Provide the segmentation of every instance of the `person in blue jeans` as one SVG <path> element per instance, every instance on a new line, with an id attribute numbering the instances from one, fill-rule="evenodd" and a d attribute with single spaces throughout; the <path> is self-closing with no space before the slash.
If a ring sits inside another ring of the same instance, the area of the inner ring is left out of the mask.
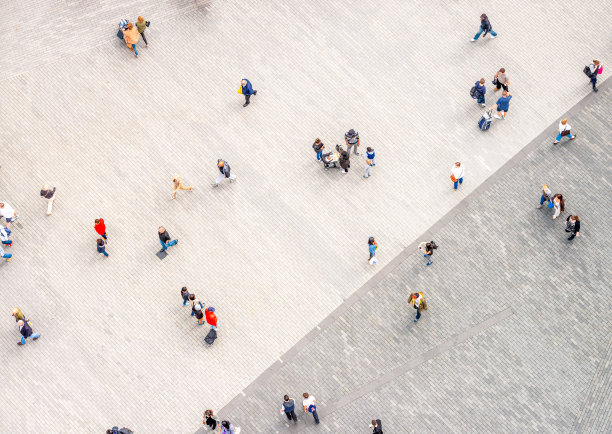
<path id="1" fill-rule="evenodd" d="M 316 156 L 318 161 L 321 161 L 322 157 L 323 151 L 325 147 L 324 143 L 319 139 L 321 138 L 316 138 L 316 139 L 312 146 L 315 152 L 316 152 Z"/>
<path id="2" fill-rule="evenodd" d="M 34 340 L 36 340 L 40 337 L 39 333 L 34 334 L 30 325 L 22 320 L 18 321 L 19 330 L 22 336 L 20 342 L 18 342 L 18 345 L 25 345 L 26 343 L 26 339 L 30 337 Z"/>
<path id="3" fill-rule="evenodd" d="M 542 188 L 542 192 L 539 206 L 536 208 L 542 208 L 545 201 L 549 202 L 548 203 L 548 204 L 552 204 L 553 196 L 552 192 L 547 184 L 544 184 Z M 550 209 L 553 206 L 549 206 Z"/>
<path id="4" fill-rule="evenodd" d="M 485 94 L 486 92 L 485 79 L 481 77 L 480 81 L 479 81 L 475 83 L 475 87 L 478 93 L 477 103 L 484 107 L 485 105 Z"/>
<path id="5" fill-rule="evenodd" d="M 512 97 L 512 95 L 507 90 L 503 90 L 502 97 L 500 97 L 497 102 L 497 108 L 496 106 L 497 114 L 493 116 L 497 119 L 505 119 L 509 108 L 509 103 Z M 503 110 L 503 116 L 501 115 Z"/>
<path id="6" fill-rule="evenodd" d="M 7 253 L 6 254 L 4 250 L 0 245 L 0 257 L 1 257 L 7 261 L 5 262 L 10 262 L 12 259 L 12 254 Z"/>
<path id="7" fill-rule="evenodd" d="M 497 33 L 493 30 L 491 25 L 486 14 L 484 13 L 483 13 L 480 18 L 481 19 L 479 31 L 477 33 L 471 41 L 472 42 L 476 42 L 484 31 L 485 38 L 487 33 L 491 34 L 490 38 L 493 39 L 497 37 Z"/>
<path id="8" fill-rule="evenodd" d="M 171 240 L 171 239 L 168 233 L 164 227 L 163 226 L 158 228 L 158 234 L 161 246 L 163 251 L 167 250 L 168 247 L 173 246 L 177 244 L 178 240 Z"/>
<path id="9" fill-rule="evenodd" d="M 97 239 L 97 251 L 98 253 L 102 253 L 105 257 L 108 257 L 109 256 L 105 249 L 105 242 L 102 238 L 98 238 L 100 239 Z"/>

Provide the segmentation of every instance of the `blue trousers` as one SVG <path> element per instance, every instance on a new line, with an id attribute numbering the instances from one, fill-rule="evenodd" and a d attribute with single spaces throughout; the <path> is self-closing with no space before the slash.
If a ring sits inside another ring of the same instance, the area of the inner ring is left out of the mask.
<path id="1" fill-rule="evenodd" d="M 164 243 L 164 242 L 160 240 L 160 244 L 161 244 L 163 250 L 167 250 L 168 247 L 173 246 L 177 243 L 177 240 L 172 240 L 167 243 Z"/>
<path id="2" fill-rule="evenodd" d="M 484 94 L 479 94 L 479 96 L 477 100 L 477 103 L 482 104 L 486 103 L 485 102 L 485 98 Z"/>
<path id="3" fill-rule="evenodd" d="M 458 188 L 458 184 L 462 184 L 463 180 L 463 178 L 462 178 L 458 179 L 458 180 L 454 182 L 454 189 L 456 190 Z"/>
<path id="4" fill-rule="evenodd" d="M 558 142 L 560 142 L 563 136 L 559 133 L 556 138 L 555 140 Z M 571 135 L 565 136 L 568 137 L 570 139 L 571 139 L 575 136 L 570 134 Z"/>
<path id="5" fill-rule="evenodd" d="M 38 333 L 34 334 L 33 333 L 30 337 L 34 339 L 36 339 L 40 337 L 40 334 Z M 26 343 L 26 337 L 25 339 L 22 335 L 21 339 L 21 343 L 22 345 Z"/>
<path id="6" fill-rule="evenodd" d="M 475 36 L 474 35 L 474 40 L 477 40 L 481 35 L 484 31 L 482 28 L 479 28 L 479 30 Z M 489 33 L 494 36 L 497 36 L 497 33 L 495 31 L 491 30 L 490 29 Z"/>
<path id="7" fill-rule="evenodd" d="M 318 161 L 320 161 L 321 160 L 323 151 L 322 150 L 318 152 L 317 151 L 316 156 Z"/>

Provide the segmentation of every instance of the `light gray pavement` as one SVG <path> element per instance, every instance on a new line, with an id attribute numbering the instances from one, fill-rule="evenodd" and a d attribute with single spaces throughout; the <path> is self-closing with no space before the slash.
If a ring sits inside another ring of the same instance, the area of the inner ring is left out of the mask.
<path id="1" fill-rule="evenodd" d="M 540 137 L 527 147 L 530 153 L 513 160 L 489 180 L 487 187 L 465 199 L 460 209 L 451 211 L 430 235 L 440 244 L 431 267 L 426 267 L 420 254 L 411 248 L 396 267 L 384 269 L 381 283 L 367 284 L 356 292 L 358 299 L 339 308 L 330 321 L 325 321 L 247 389 L 219 413 L 249 432 L 335 432 L 367 433 L 370 419 L 382 418 L 384 432 L 502 432 L 609 433 L 612 429 L 611 399 L 612 395 L 612 301 L 610 259 L 612 222 L 607 218 L 612 202 L 603 192 L 609 189 L 612 161 L 609 151 L 612 89 L 607 82 L 597 97 L 588 97 L 571 114 L 571 124 L 579 139 L 552 147 L 552 136 Z M 312 417 L 302 413 L 297 426 L 291 426 L 278 412 L 285 392 L 298 399 L 305 390 L 317 397 L 322 424 L 314 429 Z M 545 182 L 566 198 L 566 211 L 555 222 L 549 209 L 537 209 L 540 185 Z M 415 310 L 405 306 L 409 291 L 423 291 L 430 307 L 414 325 Z M 578 214 L 583 224 L 579 238 L 569 242 L 563 225 L 568 214 Z"/>
<path id="2" fill-rule="evenodd" d="M 0 137 L 4 148 L 0 182 L 2 197 L 18 209 L 22 218 L 15 231 L 14 261 L 0 268 L 8 290 L 0 294 L 0 308 L 5 313 L 18 304 L 44 336 L 37 344 L 18 349 L 12 323 L 1 334 L 5 418 L 0 419 L 0 430 L 20 426 L 27 432 L 37 431 L 42 420 L 48 429 L 75 432 L 124 423 L 141 432 L 189 432 L 205 407 L 221 408 L 422 233 L 590 90 L 581 69 L 595 53 L 610 52 L 609 19 L 606 2 L 566 2 L 563 8 L 544 8 L 527 1 L 507 5 L 499 16 L 489 13 L 500 38 L 469 44 L 483 10 L 466 1 L 435 5 L 424 2 L 407 7 L 403 2 L 292 2 L 220 2 L 123 2 L 119 9 L 109 1 L 45 3 L 30 9 L 3 0 L 4 20 L 27 22 L 27 36 L 2 25 L 0 51 L 4 79 L 0 83 Z M 330 146 L 340 141 L 347 128 L 358 129 L 364 146 L 374 145 L 378 162 L 371 180 L 361 178 L 362 161 L 354 161 L 349 175 L 321 170 L 309 146 L 318 135 Z M 488 81 L 501 65 L 509 70 L 514 97 L 509 118 L 482 135 L 475 126 L 481 111 L 467 95 L 472 83 L 483 75 Z M 189 286 L 207 303 L 219 309 L 220 338 L 211 349 L 201 345 L 205 330 L 196 329 L 180 304 L 179 288 Z M 141 14 L 154 22 L 147 33 L 151 46 L 136 60 L 114 35 L 118 18 Z M 93 220 L 100 215 L 108 221 L 110 259 L 95 254 Z M 239 178 L 237 183 L 212 190 L 216 158 L 227 158 Z M 180 242 L 162 263 L 153 254 L 158 248 L 156 229 L 162 223 Z M 47 218 L 37 192 L 44 181 L 59 187 L 54 215 Z M 456 159 L 464 162 L 467 174 L 463 193 L 449 191 L 449 169 Z M 170 202 L 170 177 L 178 171 L 196 190 Z M 246 110 L 236 90 L 241 77 L 248 76 L 260 92 Z M 367 267 L 366 239 L 373 234 L 380 244 L 378 268 Z M 25 403 L 10 399 L 25 390 Z"/>

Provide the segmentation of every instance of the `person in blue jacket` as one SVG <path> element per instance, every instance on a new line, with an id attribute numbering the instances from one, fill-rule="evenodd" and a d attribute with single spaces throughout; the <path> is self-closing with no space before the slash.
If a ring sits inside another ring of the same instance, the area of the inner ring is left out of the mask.
<path id="1" fill-rule="evenodd" d="M 480 81 L 475 83 L 475 87 L 478 93 L 477 103 L 484 107 L 485 105 L 485 94 L 486 92 L 485 79 L 481 77 Z"/>
<path id="2" fill-rule="evenodd" d="M 509 108 L 509 103 L 512 97 L 512 96 L 508 91 L 504 90 L 501 97 L 497 100 L 497 115 L 494 115 L 495 118 L 500 119 L 505 119 Z M 503 116 L 501 115 L 503 110 Z"/>
<path id="3" fill-rule="evenodd" d="M 477 41 L 483 32 L 485 32 L 484 33 L 485 38 L 487 33 L 491 34 L 490 38 L 493 39 L 497 37 L 497 33 L 493 30 L 491 25 L 486 14 L 484 13 L 483 13 L 480 18 L 481 19 L 479 31 L 477 33 L 470 41 L 473 42 Z"/>
<path id="4" fill-rule="evenodd" d="M 252 85 L 248 79 L 244 78 L 243 78 L 241 82 L 242 89 L 242 93 L 245 97 L 245 104 L 242 106 L 245 107 L 250 104 L 250 99 L 251 95 L 255 95 L 257 94 L 257 90 L 253 90 L 253 89 Z"/>

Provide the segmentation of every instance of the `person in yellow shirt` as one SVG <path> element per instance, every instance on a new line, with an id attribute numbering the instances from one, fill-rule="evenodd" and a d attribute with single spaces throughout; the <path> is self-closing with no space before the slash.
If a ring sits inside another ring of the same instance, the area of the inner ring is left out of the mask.
<path id="1" fill-rule="evenodd" d="M 416 292 L 412 293 L 408 301 L 408 304 L 413 306 L 412 307 L 417 310 L 416 319 L 415 317 L 414 324 L 420 319 L 422 310 L 426 310 L 427 306 L 422 292 Z"/>

